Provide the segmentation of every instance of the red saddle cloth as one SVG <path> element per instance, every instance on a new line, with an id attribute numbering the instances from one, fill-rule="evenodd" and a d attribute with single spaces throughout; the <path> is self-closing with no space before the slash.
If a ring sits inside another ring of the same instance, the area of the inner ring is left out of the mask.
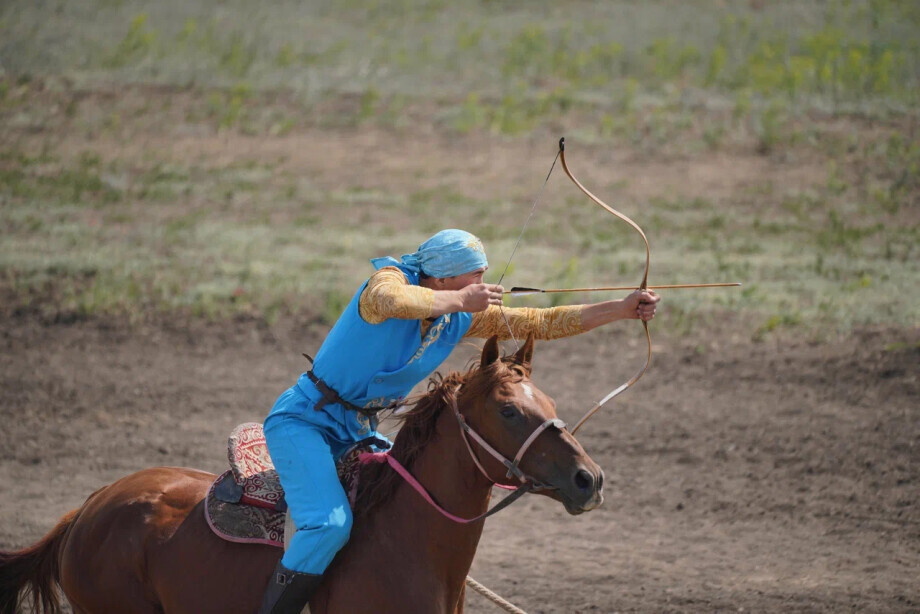
<path id="1" fill-rule="evenodd" d="M 283 491 L 265 442 L 262 425 L 258 423 L 244 423 L 234 429 L 228 440 L 228 456 L 231 468 L 216 479 L 210 488 L 205 502 L 204 511 L 208 523 L 214 533 L 228 541 L 266 544 L 283 548 L 286 505 Z M 372 448 L 375 442 L 386 443 L 379 440 L 357 442 L 337 463 L 338 475 L 352 505 L 356 493 L 359 468 L 358 455 Z"/>

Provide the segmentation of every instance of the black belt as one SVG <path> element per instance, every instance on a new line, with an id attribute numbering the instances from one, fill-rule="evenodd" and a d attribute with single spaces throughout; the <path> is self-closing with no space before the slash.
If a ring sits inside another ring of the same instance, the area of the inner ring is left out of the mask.
<path id="1" fill-rule="evenodd" d="M 339 404 L 349 410 L 353 410 L 365 415 L 372 416 L 383 410 L 394 409 L 398 407 L 399 401 L 396 401 L 386 406 L 377 408 L 372 408 L 360 407 L 345 400 L 334 389 L 329 386 L 320 378 L 314 374 L 312 370 L 307 371 L 308 378 L 313 382 L 318 391 L 322 393 L 322 398 L 315 404 L 314 409 L 319 411 L 326 405 L 331 403 L 335 404 Z M 314 361 L 308 354 L 303 353 L 303 356 L 309 360 L 312 366 Z"/>

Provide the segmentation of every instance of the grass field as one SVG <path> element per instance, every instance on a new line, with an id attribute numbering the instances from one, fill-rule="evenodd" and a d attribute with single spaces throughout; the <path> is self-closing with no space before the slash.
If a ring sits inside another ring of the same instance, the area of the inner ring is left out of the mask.
<path id="1" fill-rule="evenodd" d="M 463 226 L 483 237 L 493 264 L 486 280 L 497 281 L 563 135 L 571 168 L 592 191 L 639 222 L 652 241 L 652 282 L 742 281 L 743 290 L 672 292 L 660 325 L 677 334 L 731 320 L 757 339 L 783 330 L 819 339 L 868 325 L 916 326 L 920 320 L 920 50 L 920 8 L 911 1 L 820 2 L 470 2 L 280 2 L 270 7 L 244 2 L 29 1 L 11 0 L 0 6 L 0 277 L 5 312 L 66 319 L 118 314 L 138 320 L 181 312 L 217 319 L 244 314 L 271 321 L 290 313 L 331 321 L 368 273 L 368 257 L 407 252 L 439 227 Z M 587 202 L 557 167 L 504 283 L 510 285 L 602 285 L 638 282 L 644 254 L 634 232 Z"/>

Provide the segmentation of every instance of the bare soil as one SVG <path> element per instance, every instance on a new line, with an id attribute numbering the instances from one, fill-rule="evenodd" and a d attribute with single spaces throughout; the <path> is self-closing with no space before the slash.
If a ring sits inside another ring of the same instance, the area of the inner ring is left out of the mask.
<path id="1" fill-rule="evenodd" d="M 658 336 L 652 367 L 636 387 L 614 401 L 580 430 L 579 439 L 607 472 L 606 502 L 598 511 L 572 518 L 556 502 L 531 496 L 488 521 L 472 575 L 529 612 L 698 612 L 731 611 L 834 612 L 920 612 L 920 330 L 860 330 L 845 339 L 817 344 L 793 339 L 754 343 L 747 335 L 715 330 L 676 340 Z M 289 321 L 270 328 L 249 319 L 214 325 L 197 320 L 136 324 L 102 319 L 54 324 L 24 313 L 0 318 L 0 550 L 31 545 L 95 489 L 141 467 L 176 464 L 218 472 L 225 468 L 225 437 L 236 423 L 262 419 L 277 394 L 292 383 L 304 366 L 300 353 L 317 349 L 325 330 L 317 324 Z M 630 376 L 642 361 L 640 332 L 622 323 L 595 334 L 538 345 L 534 380 L 557 400 L 563 418 L 572 424 L 593 401 Z M 460 348 L 447 366 L 458 369 L 477 354 L 472 344 Z M 468 612 L 494 612 L 495 607 L 474 594 L 468 596 Z"/>

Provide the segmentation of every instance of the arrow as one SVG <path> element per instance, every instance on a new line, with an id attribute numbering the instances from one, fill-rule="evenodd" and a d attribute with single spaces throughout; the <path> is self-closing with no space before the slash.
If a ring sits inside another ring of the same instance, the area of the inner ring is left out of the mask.
<path id="1" fill-rule="evenodd" d="M 582 288 L 560 289 L 547 289 L 520 287 L 513 287 L 509 290 L 503 292 L 503 294 L 509 294 L 513 296 L 521 296 L 542 293 L 561 293 L 584 292 L 638 290 L 639 286 L 622 286 L 618 287 L 604 287 Z M 729 283 L 676 284 L 666 285 L 651 285 L 647 286 L 648 290 L 669 289 L 703 288 L 726 287 L 739 287 L 743 284 L 736 282 Z"/>

